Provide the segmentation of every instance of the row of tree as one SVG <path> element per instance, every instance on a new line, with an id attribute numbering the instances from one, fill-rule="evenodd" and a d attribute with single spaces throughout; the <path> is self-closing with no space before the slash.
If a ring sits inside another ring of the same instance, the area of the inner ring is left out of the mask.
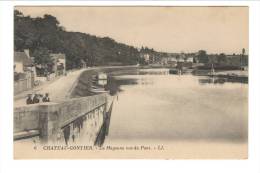
<path id="1" fill-rule="evenodd" d="M 232 56 L 232 58 L 227 58 L 227 55 L 223 53 L 217 54 L 211 54 L 209 56 L 205 50 L 199 50 L 197 56 L 197 62 L 205 64 L 209 64 L 226 65 L 248 65 L 248 57 L 249 56 L 245 55 L 245 50 L 243 47 L 242 52 L 243 53 L 238 55 L 234 54 Z"/>

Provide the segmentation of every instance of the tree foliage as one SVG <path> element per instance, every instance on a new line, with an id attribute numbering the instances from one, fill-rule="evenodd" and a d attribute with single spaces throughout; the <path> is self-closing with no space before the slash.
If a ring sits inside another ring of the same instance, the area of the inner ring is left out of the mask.
<path id="1" fill-rule="evenodd" d="M 53 60 L 51 59 L 50 54 L 48 49 L 42 47 L 38 47 L 37 50 L 36 48 L 32 54 L 32 56 L 33 56 L 35 60 L 34 60 L 36 64 L 41 65 L 39 64 L 44 65 L 49 65 L 53 64 Z"/>
<path id="2" fill-rule="evenodd" d="M 208 63 L 209 59 L 208 58 L 207 52 L 204 50 L 199 50 L 198 53 L 198 59 L 199 63 Z"/>
<path id="3" fill-rule="evenodd" d="M 25 49 L 29 49 L 31 53 L 32 51 L 35 58 L 36 63 L 50 63 L 50 58 L 45 54 L 50 53 L 62 53 L 66 54 L 66 65 L 67 69 L 76 68 L 80 67 L 83 61 L 87 63 L 88 66 L 107 65 L 114 63 L 125 65 L 137 64 L 140 60 L 139 51 L 135 47 L 119 43 L 112 39 L 108 37 L 101 38 L 91 35 L 85 33 L 75 32 L 71 32 L 65 31 L 64 27 L 60 25 L 59 21 L 53 16 L 47 14 L 42 17 L 33 18 L 29 16 L 24 16 L 20 11 L 14 10 L 14 47 L 16 51 L 22 51 Z M 148 48 L 145 50 L 150 51 Z"/>
<path id="4" fill-rule="evenodd" d="M 225 54 L 224 53 L 220 53 L 222 54 L 219 54 L 217 58 L 219 59 L 217 59 L 219 64 L 225 64 L 227 62 L 227 58 Z"/>

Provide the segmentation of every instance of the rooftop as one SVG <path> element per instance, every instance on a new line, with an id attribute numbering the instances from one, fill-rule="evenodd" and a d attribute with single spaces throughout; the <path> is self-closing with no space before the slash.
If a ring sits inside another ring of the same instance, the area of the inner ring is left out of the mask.
<path id="1" fill-rule="evenodd" d="M 25 52 L 14 52 L 14 62 L 20 62 L 24 64 L 26 66 L 27 65 L 31 65 L 33 63 L 31 59 L 29 59 L 31 58 L 27 56 Z"/>

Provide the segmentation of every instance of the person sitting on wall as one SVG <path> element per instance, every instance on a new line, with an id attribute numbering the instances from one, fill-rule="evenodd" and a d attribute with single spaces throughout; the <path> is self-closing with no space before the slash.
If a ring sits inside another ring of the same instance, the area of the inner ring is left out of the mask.
<path id="1" fill-rule="evenodd" d="M 38 94 L 35 94 L 33 98 L 33 104 L 36 104 L 40 102 L 39 97 L 38 99 Z"/>
<path id="2" fill-rule="evenodd" d="M 50 102 L 49 94 L 47 93 L 46 93 L 42 100 L 44 102 Z"/>
<path id="3" fill-rule="evenodd" d="M 28 94 L 28 97 L 26 101 L 26 104 L 33 104 L 32 94 Z"/>

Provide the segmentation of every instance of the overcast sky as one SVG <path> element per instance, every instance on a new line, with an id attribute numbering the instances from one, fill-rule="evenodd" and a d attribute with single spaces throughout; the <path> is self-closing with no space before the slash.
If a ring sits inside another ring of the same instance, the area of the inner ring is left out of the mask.
<path id="1" fill-rule="evenodd" d="M 158 51 L 175 52 L 194 52 L 203 49 L 210 53 L 240 53 L 242 48 L 248 49 L 248 7 L 15 7 L 26 15 L 34 17 L 46 14 L 50 14 L 54 16 L 59 20 L 61 25 L 65 27 L 67 31 L 75 31 L 87 33 L 103 37 L 107 36 L 112 38 L 119 42 L 125 43 L 136 47 L 147 46 Z"/>

